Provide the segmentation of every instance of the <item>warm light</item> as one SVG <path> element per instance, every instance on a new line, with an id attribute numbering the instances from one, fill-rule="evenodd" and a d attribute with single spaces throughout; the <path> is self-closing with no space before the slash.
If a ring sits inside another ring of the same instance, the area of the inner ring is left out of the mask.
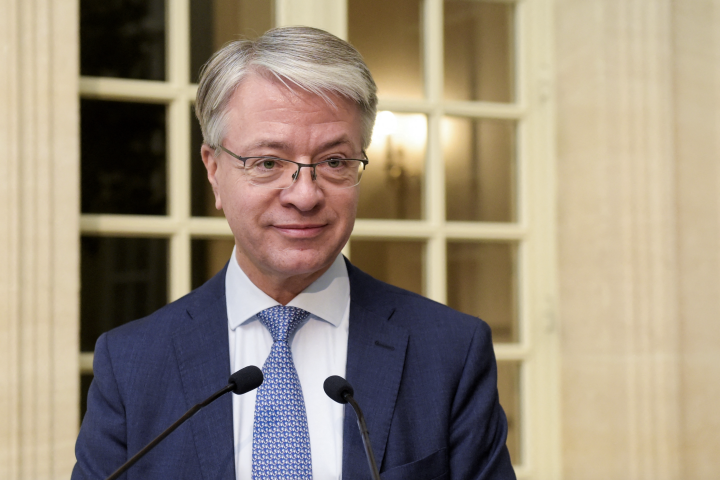
<path id="1" fill-rule="evenodd" d="M 393 179 L 399 170 L 409 177 L 418 177 L 422 175 L 425 160 L 427 144 L 427 115 L 417 113 L 402 113 L 380 112 L 377 117 L 378 122 L 373 133 L 373 141 L 366 152 L 372 163 L 373 169 L 379 172 L 385 172 Z M 391 135 L 387 133 L 386 120 L 394 130 Z M 379 130 L 379 124 L 384 130 Z M 379 121 L 384 117 L 383 122 Z"/>
<path id="2" fill-rule="evenodd" d="M 427 139 L 427 116 L 423 114 L 405 114 L 399 119 L 397 131 L 393 138 L 397 139 L 397 143 L 402 146 L 408 152 L 412 151 L 416 152 L 422 156 L 426 147 Z"/>
<path id="3" fill-rule="evenodd" d="M 383 136 L 393 135 L 396 131 L 397 127 L 397 118 L 392 112 L 388 111 L 380 111 L 377 115 L 374 130 L 374 134 L 378 135 Z"/>

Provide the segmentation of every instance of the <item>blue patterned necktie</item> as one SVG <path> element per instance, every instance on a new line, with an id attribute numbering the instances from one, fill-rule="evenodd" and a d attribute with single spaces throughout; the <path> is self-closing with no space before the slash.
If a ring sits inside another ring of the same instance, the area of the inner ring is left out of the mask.
<path id="1" fill-rule="evenodd" d="M 311 454 L 306 411 L 302 391 L 291 353 L 288 338 L 303 322 L 310 313 L 298 308 L 277 305 L 256 314 L 261 322 L 270 332 L 274 343 L 263 367 L 264 381 L 257 391 L 253 431 L 252 468 L 252 478 L 256 480 L 285 479 L 312 480 Z"/>

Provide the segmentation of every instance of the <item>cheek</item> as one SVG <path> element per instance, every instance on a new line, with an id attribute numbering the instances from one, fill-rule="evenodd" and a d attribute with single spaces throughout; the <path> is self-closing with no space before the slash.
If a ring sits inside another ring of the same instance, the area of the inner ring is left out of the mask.
<path id="1" fill-rule="evenodd" d="M 243 186 L 240 177 L 235 172 L 222 170 L 217 176 L 218 190 L 217 194 L 222 202 L 223 208 L 227 218 L 232 213 L 245 209 L 245 204 L 247 197 L 247 192 L 243 192 Z"/>
<path id="2" fill-rule="evenodd" d="M 346 229 L 352 230 L 356 215 L 358 204 L 358 194 L 341 197 L 329 198 L 328 202 L 332 207 L 338 220 L 344 225 Z"/>
<path id="3" fill-rule="evenodd" d="M 350 195 L 347 197 L 343 203 L 343 209 L 342 213 L 346 214 L 346 215 L 350 214 L 352 220 L 353 218 L 354 220 L 359 202 L 359 192 L 355 186 L 356 190 Z"/>
<path id="4" fill-rule="evenodd" d="M 272 211 L 271 207 L 272 201 L 262 194 L 263 192 L 256 192 L 250 189 L 244 189 L 237 187 L 231 190 L 227 190 L 223 192 L 223 198 L 224 212 L 227 219 L 238 235 L 249 236 L 267 223 Z"/>

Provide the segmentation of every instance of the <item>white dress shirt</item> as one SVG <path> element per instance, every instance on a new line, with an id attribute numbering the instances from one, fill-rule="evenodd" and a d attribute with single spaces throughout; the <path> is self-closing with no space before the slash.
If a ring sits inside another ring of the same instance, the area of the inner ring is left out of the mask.
<path id="1" fill-rule="evenodd" d="M 310 316 L 289 340 L 294 361 L 302 388 L 307 413 L 314 480 L 341 479 L 344 407 L 328 398 L 323 391 L 323 382 L 330 375 L 345 376 L 349 322 L 350 288 L 347 270 L 343 257 L 339 255 L 328 271 L 287 304 L 310 312 Z M 248 365 L 263 366 L 273 343 L 271 335 L 255 315 L 259 312 L 279 304 L 253 284 L 238 265 L 234 249 L 225 277 L 229 338 L 230 365 L 232 373 Z M 241 396 L 233 395 L 233 424 L 236 479 L 250 479 L 252 468 L 252 439 L 256 391 Z"/>

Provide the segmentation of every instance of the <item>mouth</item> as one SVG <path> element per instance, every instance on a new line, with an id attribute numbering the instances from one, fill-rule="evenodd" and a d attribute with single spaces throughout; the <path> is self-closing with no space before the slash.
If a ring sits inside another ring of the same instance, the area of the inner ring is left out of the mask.
<path id="1" fill-rule="evenodd" d="M 283 225 L 273 225 L 274 229 L 283 235 L 288 237 L 301 239 L 306 238 L 312 238 L 321 234 L 328 225 L 326 224 L 285 224 Z"/>

